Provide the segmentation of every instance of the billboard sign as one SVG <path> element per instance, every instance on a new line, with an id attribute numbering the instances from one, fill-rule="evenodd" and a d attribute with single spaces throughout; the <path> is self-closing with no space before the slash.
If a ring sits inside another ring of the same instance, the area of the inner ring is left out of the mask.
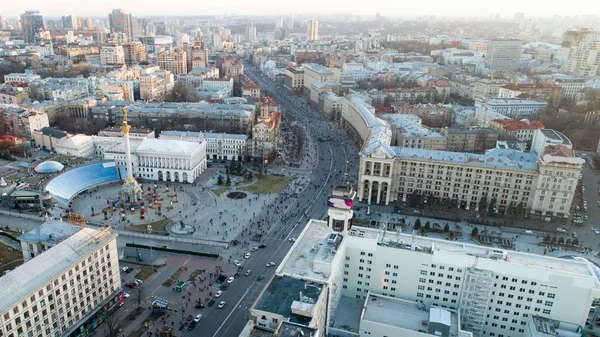
<path id="1" fill-rule="evenodd" d="M 353 204 L 353 200 L 349 198 L 346 198 L 338 196 L 329 196 L 328 199 L 327 203 L 328 207 L 331 207 L 339 209 L 344 209 L 348 210 L 352 209 Z"/>

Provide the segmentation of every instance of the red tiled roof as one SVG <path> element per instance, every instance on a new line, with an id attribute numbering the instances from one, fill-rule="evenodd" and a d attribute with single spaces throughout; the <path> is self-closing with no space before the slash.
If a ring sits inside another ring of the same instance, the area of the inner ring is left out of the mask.
<path id="1" fill-rule="evenodd" d="M 492 121 L 500 125 L 503 129 L 507 131 L 528 130 L 533 130 L 542 129 L 545 127 L 544 124 L 539 121 L 531 121 L 527 122 L 524 120 L 506 120 L 496 119 Z"/>

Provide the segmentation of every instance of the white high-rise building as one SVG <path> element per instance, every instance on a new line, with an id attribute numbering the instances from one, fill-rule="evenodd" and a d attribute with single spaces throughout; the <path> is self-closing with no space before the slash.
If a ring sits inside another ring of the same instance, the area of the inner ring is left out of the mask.
<path id="1" fill-rule="evenodd" d="M 328 221 L 310 220 L 276 271 L 276 275 L 261 294 L 250 311 L 253 323 L 258 326 L 275 329 L 286 322 L 294 322 L 301 329 L 311 329 L 317 335 L 354 336 L 454 336 L 461 337 L 506 336 L 519 337 L 532 336 L 529 330 L 536 330 L 535 319 L 559 321 L 562 327 L 576 333 L 578 327 L 585 325 L 593 299 L 600 297 L 600 269 L 585 259 L 570 260 L 481 246 L 402 233 L 401 228 L 384 224 L 379 228 L 352 226 L 352 193 L 342 193 L 338 185 L 328 200 Z"/>
<path id="2" fill-rule="evenodd" d="M 64 336 L 91 332 L 95 326 L 95 319 L 113 311 L 123 304 L 123 299 L 120 293 L 121 284 L 116 239 L 117 235 L 108 228 L 101 230 L 84 228 L 0 278 L 0 330 L 3 336 L 15 336 L 30 333 L 43 337 Z"/>
<path id="3" fill-rule="evenodd" d="M 257 29 L 253 24 L 249 24 L 246 28 L 246 37 L 247 41 L 252 42 L 254 42 L 258 41 L 257 33 Z"/>
<path id="4" fill-rule="evenodd" d="M 519 65 L 522 45 L 521 41 L 517 40 L 492 40 L 488 42 L 488 49 L 485 58 L 485 66 L 491 69 L 501 71 L 510 71 L 518 69 Z"/>
<path id="5" fill-rule="evenodd" d="M 581 30 L 574 32 L 567 32 L 565 35 L 565 40 L 567 36 L 573 36 L 568 45 L 566 41 L 563 41 L 563 45 L 571 48 L 566 69 L 569 72 L 585 76 L 593 76 L 600 73 L 600 31 L 593 31 Z"/>
<path id="6" fill-rule="evenodd" d="M 318 40 L 319 36 L 318 27 L 319 29 L 319 22 L 315 20 L 309 20 L 307 23 L 307 40 L 310 41 L 314 41 Z"/>

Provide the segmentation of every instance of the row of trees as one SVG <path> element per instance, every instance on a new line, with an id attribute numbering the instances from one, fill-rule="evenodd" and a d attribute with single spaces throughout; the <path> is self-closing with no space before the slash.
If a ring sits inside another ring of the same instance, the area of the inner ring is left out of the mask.
<path id="1" fill-rule="evenodd" d="M 554 244 L 572 246 L 578 246 L 579 242 L 577 238 L 570 239 L 570 238 L 565 239 L 564 237 L 551 236 L 548 234 L 543 238 L 543 242 L 547 244 Z"/>

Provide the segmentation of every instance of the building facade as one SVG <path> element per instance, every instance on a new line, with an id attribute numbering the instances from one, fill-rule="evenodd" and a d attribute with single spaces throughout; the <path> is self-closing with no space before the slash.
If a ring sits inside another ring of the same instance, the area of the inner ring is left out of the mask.
<path id="1" fill-rule="evenodd" d="M 519 68 L 522 45 L 521 41 L 517 40 L 492 40 L 488 42 L 488 47 L 485 59 L 485 66 L 491 69 L 501 71 L 511 71 L 516 70 Z"/>
<path id="2" fill-rule="evenodd" d="M 112 233 L 110 229 L 96 230 L 89 228 L 83 228 L 66 239 L 0 278 L 3 302 L 0 308 L 0 328 L 4 336 L 24 334 L 34 332 L 39 336 L 67 336 L 91 333 L 95 327 L 92 321 L 108 312 L 116 310 L 123 302 L 123 298 L 119 296 L 121 284 L 116 239 L 117 235 Z"/>

